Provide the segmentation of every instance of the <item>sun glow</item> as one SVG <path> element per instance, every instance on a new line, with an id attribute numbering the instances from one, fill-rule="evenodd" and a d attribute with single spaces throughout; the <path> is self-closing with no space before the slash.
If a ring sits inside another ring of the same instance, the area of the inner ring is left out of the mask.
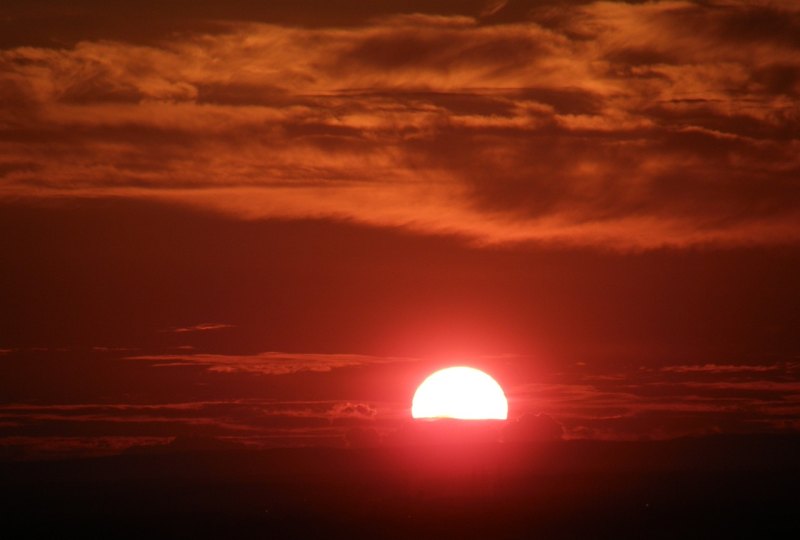
<path id="1" fill-rule="evenodd" d="M 411 411 L 413 418 L 447 418 L 469 420 L 506 420 L 508 415 L 508 404 L 502 388 L 491 376 L 475 368 L 459 366 L 440 370 L 427 377 L 417 389 L 413 398 Z"/>

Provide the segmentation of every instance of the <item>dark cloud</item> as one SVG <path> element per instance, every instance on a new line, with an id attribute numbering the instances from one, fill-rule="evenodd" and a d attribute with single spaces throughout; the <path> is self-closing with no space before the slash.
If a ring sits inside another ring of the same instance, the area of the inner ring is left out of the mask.
<path id="1" fill-rule="evenodd" d="M 168 444 L 172 437 L 113 437 L 92 435 L 84 437 L 44 437 L 38 436 L 28 437 L 24 436 L 6 437 L 0 439 L 0 459 L 20 460 L 43 459 L 60 459 L 78 456 L 85 457 L 115 455 L 132 448 Z"/>
<path id="2" fill-rule="evenodd" d="M 24 458 L 53 452 L 63 455 L 93 455 L 99 453 L 114 453 L 143 444 L 162 443 L 170 438 L 185 440 L 220 438 L 233 439 L 253 447 L 281 446 L 294 439 L 305 438 L 307 442 L 324 444 L 330 437 L 343 436 L 352 444 L 362 446 L 370 441 L 376 410 L 374 406 L 364 403 L 321 401 L 317 402 L 260 400 L 251 400 L 169 403 L 147 405 L 127 404 L 36 405 L 18 404 L 0 406 L 0 447 L 10 452 L 16 448 Z M 105 452 L 86 445 L 93 437 L 100 446 L 105 441 L 115 441 Z"/>

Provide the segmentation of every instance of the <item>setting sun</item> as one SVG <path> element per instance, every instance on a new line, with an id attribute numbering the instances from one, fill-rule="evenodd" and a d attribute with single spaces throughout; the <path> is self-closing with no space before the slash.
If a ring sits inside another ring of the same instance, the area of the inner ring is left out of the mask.
<path id="1" fill-rule="evenodd" d="M 491 376 L 475 368 L 458 366 L 440 370 L 427 377 L 417 389 L 412 402 L 412 418 L 445 418 L 469 420 L 506 420 L 508 415 L 508 403 L 502 388 Z"/>

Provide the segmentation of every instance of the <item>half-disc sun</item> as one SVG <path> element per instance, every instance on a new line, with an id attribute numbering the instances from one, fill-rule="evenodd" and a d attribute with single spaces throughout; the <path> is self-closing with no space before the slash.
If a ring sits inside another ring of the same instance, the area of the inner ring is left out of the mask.
<path id="1" fill-rule="evenodd" d="M 469 420 L 506 420 L 508 415 L 508 403 L 502 388 L 491 376 L 475 368 L 459 366 L 440 370 L 432 374 L 422 382 L 415 392 L 412 403 L 412 418 L 447 418 Z"/>

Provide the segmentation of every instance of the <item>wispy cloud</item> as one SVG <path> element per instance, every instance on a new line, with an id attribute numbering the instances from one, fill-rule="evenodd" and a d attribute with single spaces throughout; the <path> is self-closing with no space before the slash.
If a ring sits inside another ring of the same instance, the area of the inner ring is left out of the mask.
<path id="1" fill-rule="evenodd" d="M 59 458 L 80 456 L 84 457 L 114 455 L 134 446 L 162 445 L 170 442 L 173 437 L 129 436 L 82 436 L 64 437 L 14 436 L 0 439 L 0 453 L 4 458 L 21 459 Z"/>
<path id="2" fill-rule="evenodd" d="M 0 173 L 5 197 L 61 197 L 116 196 L 165 200 L 226 212 L 242 218 L 327 217 L 433 233 L 456 233 L 482 242 L 553 241 L 626 248 L 670 245 L 792 243 L 800 241 L 800 142 L 800 58 L 797 53 L 800 12 L 789 3 L 730 1 L 709 2 L 585 3 L 536 7 L 504 24 L 489 24 L 470 17 L 397 14 L 346 27 L 305 28 L 294 26 L 230 23 L 220 33 L 190 33 L 149 45 L 87 39 L 67 48 L 21 47 L 0 51 Z M 504 2 L 492 2 L 484 14 L 488 20 L 509 10 Z"/>
<path id="3" fill-rule="evenodd" d="M 202 353 L 141 355 L 126 357 L 130 360 L 138 360 L 151 362 L 156 366 L 168 367 L 185 366 L 201 366 L 212 372 L 225 373 L 251 373 L 267 375 L 282 375 L 300 372 L 328 372 L 338 368 L 415 361 L 410 358 L 370 356 L 366 355 L 264 352 L 250 355 L 231 355 Z"/>
<path id="4" fill-rule="evenodd" d="M 667 366 L 660 369 L 660 371 L 667 373 L 752 373 L 767 372 L 779 370 L 786 366 L 778 365 L 743 365 L 721 364 L 703 364 L 701 365 L 681 365 Z"/>
<path id="5" fill-rule="evenodd" d="M 561 380 L 525 384 L 509 389 L 509 398 L 518 410 L 535 411 L 551 415 L 564 424 L 567 436 L 598 438 L 638 438 L 651 435 L 660 438 L 719 432 L 748 432 L 766 429 L 796 429 L 795 417 L 800 411 L 800 385 L 797 381 L 797 364 L 783 363 L 742 365 L 720 364 L 679 365 L 628 372 L 596 373 L 565 377 Z"/>
<path id="6" fill-rule="evenodd" d="M 48 455 L 97 455 L 117 453 L 130 447 L 147 444 L 164 444 L 176 436 L 233 439 L 253 447 L 278 446 L 304 440 L 305 444 L 338 441 L 343 444 L 346 430 L 356 427 L 373 429 L 382 425 L 379 411 L 386 409 L 387 404 L 352 401 L 294 401 L 286 402 L 250 399 L 147 404 L 53 404 L 49 405 L 21 404 L 0 405 L 0 452 L 14 456 L 14 448 L 21 457 Z"/>
<path id="7" fill-rule="evenodd" d="M 248 417 L 286 416 L 307 418 L 314 417 L 330 419 L 352 417 L 372 418 L 377 414 L 375 405 L 363 402 L 327 400 L 313 401 L 280 401 L 264 399 L 238 399 L 234 400 L 221 400 L 142 404 L 127 403 L 39 404 L 16 403 L 0 405 L 0 418 L 11 421 L 24 419 L 49 420 L 57 418 L 88 421 L 94 420 L 126 422 L 145 419 L 156 420 L 184 420 L 188 421 L 205 418 Z"/>
<path id="8" fill-rule="evenodd" d="M 234 328 L 235 325 L 220 323 L 201 323 L 195 325 L 183 327 L 174 327 L 164 331 L 166 332 L 179 333 L 186 333 L 203 332 Z"/>

